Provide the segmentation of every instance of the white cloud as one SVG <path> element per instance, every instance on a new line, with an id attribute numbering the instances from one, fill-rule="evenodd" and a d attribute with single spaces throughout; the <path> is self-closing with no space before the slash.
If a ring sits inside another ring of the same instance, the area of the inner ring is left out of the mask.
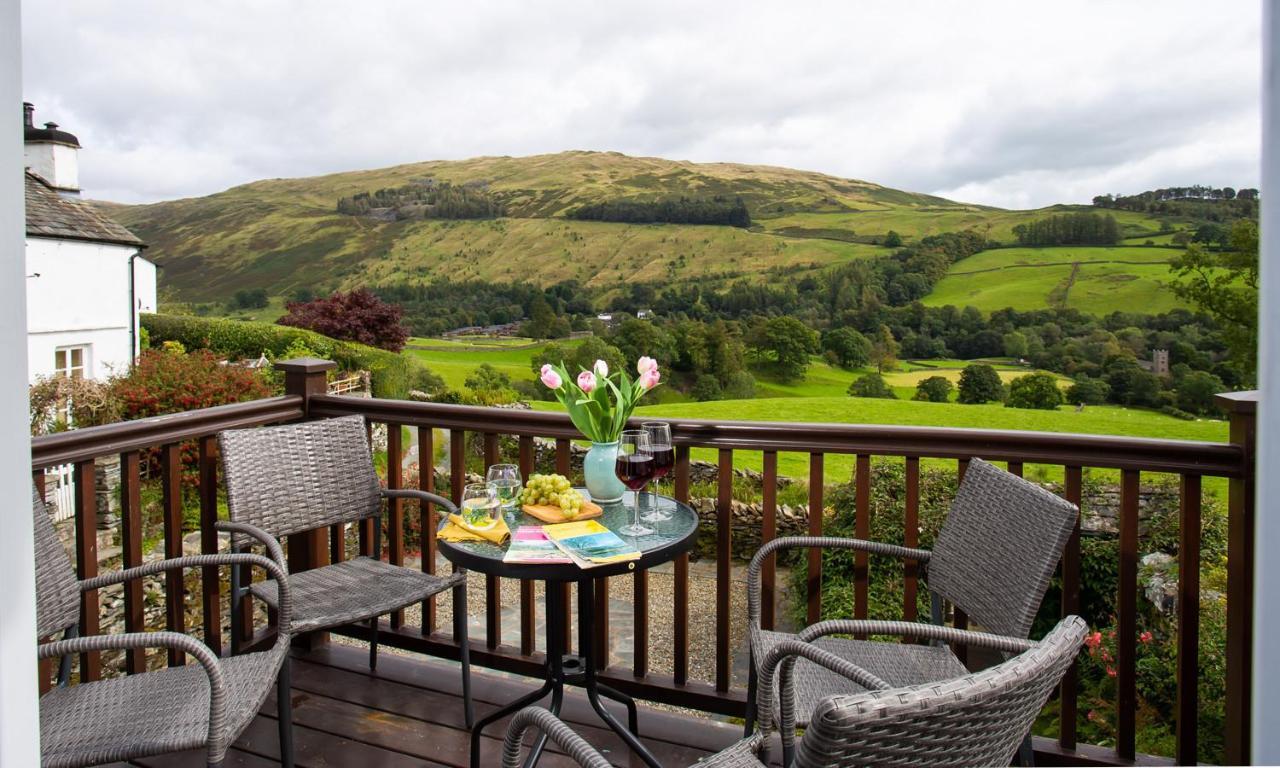
<path id="1" fill-rule="evenodd" d="M 24 79 L 39 120 L 56 120 L 85 144 L 81 180 L 90 195 L 135 202 L 206 193 L 260 178 L 298 176 L 440 158 L 596 149 L 697 160 L 765 163 L 811 169 L 988 204 L 1034 206 L 1171 183 L 1258 184 L 1259 4 L 1152 0 L 1125 3 L 927 2 L 716 3 L 470 2 L 464 4 L 295 2 L 169 3 L 139 0 L 64 0 L 24 5 Z"/>

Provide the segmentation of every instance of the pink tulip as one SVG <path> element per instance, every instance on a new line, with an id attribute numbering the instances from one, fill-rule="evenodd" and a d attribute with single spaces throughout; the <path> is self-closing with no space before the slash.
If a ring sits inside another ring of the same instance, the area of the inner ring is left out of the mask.
<path id="1" fill-rule="evenodd" d="M 608 377 L 609 369 L 607 362 L 602 359 L 597 359 L 594 364 L 593 369 L 596 375 L 600 377 Z"/>
<path id="2" fill-rule="evenodd" d="M 637 372 L 642 376 L 646 373 L 652 370 L 656 370 L 658 367 L 658 363 L 654 358 L 643 356 L 639 358 L 637 365 Z"/>
<path id="3" fill-rule="evenodd" d="M 656 386 L 660 381 L 660 372 L 655 366 L 641 375 L 639 380 L 642 386 L 645 390 L 650 390 Z"/>
<path id="4" fill-rule="evenodd" d="M 590 371 L 584 371 L 577 377 L 577 384 L 584 394 L 589 394 L 595 389 L 597 384 L 595 375 Z"/>
<path id="5" fill-rule="evenodd" d="M 541 368 L 540 379 L 544 385 L 553 390 L 559 389 L 562 386 L 563 382 L 560 376 L 556 371 L 551 364 L 546 364 Z"/>

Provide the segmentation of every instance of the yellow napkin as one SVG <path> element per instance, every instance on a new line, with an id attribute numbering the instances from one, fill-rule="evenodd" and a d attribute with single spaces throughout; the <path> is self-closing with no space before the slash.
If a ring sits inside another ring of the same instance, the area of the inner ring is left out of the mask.
<path id="1" fill-rule="evenodd" d="M 500 517 L 494 527 L 484 531 L 478 531 L 466 526 L 459 514 L 450 514 L 448 518 L 448 524 L 437 533 L 438 538 L 452 542 L 486 541 L 502 547 L 510 535 L 510 530 L 504 518 Z"/>

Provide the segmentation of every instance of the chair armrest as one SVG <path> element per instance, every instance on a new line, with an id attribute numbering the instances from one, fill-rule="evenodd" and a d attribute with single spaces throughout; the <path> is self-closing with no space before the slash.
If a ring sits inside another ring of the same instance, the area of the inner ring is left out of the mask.
<path id="1" fill-rule="evenodd" d="M 248 536 L 252 538 L 265 546 L 270 556 L 274 560 L 283 568 L 287 569 L 287 563 L 281 546 L 277 539 L 259 527 L 247 523 L 231 521 L 217 521 L 214 525 L 215 529 Z"/>
<path id="2" fill-rule="evenodd" d="M 433 493 L 414 489 L 382 489 L 381 494 L 384 498 L 392 498 L 413 499 L 437 505 L 444 508 L 447 514 L 457 513 L 458 509 L 451 500 Z"/>
<path id="3" fill-rule="evenodd" d="M 922 623 L 901 621 L 852 620 L 828 620 L 809 626 L 798 633 L 797 638 L 802 641 L 809 642 L 822 636 L 834 634 L 883 635 L 904 636 L 936 640 L 968 646 L 1018 653 L 1028 650 L 1037 644 L 1032 641 L 1025 639 Z"/>
<path id="4" fill-rule="evenodd" d="M 222 553 L 216 554 L 198 555 L 162 560 L 90 578 L 80 582 L 81 591 L 86 591 L 112 585 L 171 570 L 211 566 L 234 565 L 256 565 L 268 571 L 278 583 L 278 596 L 279 635 L 286 640 L 291 633 L 291 602 L 289 581 L 286 569 L 278 563 L 260 555 L 249 553 Z"/>
<path id="5" fill-rule="evenodd" d="M 611 763 L 571 728 L 546 709 L 538 707 L 526 707 L 513 716 L 507 730 L 504 741 L 502 762 L 503 768 L 519 768 L 521 761 L 520 757 L 521 743 L 526 730 L 531 728 L 541 730 L 554 743 L 583 768 L 611 768 Z"/>
<path id="6" fill-rule="evenodd" d="M 56 641 L 39 645 L 37 650 L 39 659 L 96 651 L 147 648 L 163 648 L 181 651 L 196 658 L 208 676 L 210 696 L 209 702 L 208 749 L 210 754 L 222 754 L 229 745 L 226 723 L 227 694 L 225 681 L 217 658 L 206 645 L 192 637 L 175 632 L 164 631 L 158 632 L 109 635 L 96 635 Z"/>
<path id="7" fill-rule="evenodd" d="M 754 627 L 759 626 L 761 594 L 760 575 L 765 559 L 777 551 L 795 548 L 847 549 L 927 563 L 931 556 L 931 551 L 851 538 L 802 536 L 778 538 L 764 544 L 753 557 L 747 570 L 748 596 L 748 625 Z"/>

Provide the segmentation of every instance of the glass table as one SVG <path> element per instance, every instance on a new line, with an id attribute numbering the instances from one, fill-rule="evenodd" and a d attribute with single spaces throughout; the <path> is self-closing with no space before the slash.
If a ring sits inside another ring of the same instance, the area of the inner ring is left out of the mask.
<path id="1" fill-rule="evenodd" d="M 565 685 L 581 686 L 595 711 L 649 767 L 660 768 L 659 764 L 639 740 L 637 710 L 634 699 L 598 681 L 595 668 L 596 655 L 608 650 L 594 647 L 594 579 L 622 575 L 665 563 L 690 550 L 696 538 L 699 518 L 691 508 L 669 497 L 645 493 L 639 497 L 643 509 L 658 506 L 672 514 L 669 520 L 649 524 L 656 532 L 639 538 L 621 536 L 641 552 L 640 559 L 585 569 L 573 564 L 533 564 L 503 563 L 505 548 L 485 542 L 438 542 L 439 551 L 452 563 L 473 571 L 496 577 L 546 581 L 546 660 L 544 684 L 537 690 L 501 708 L 476 722 L 471 733 L 471 768 L 478 768 L 482 728 L 550 695 L 549 710 L 559 715 Z M 576 581 L 578 588 L 579 655 L 566 654 L 561 629 L 568 616 L 563 590 L 554 585 Z M 598 521 L 615 532 L 632 519 L 632 493 L 628 492 L 620 502 L 602 505 L 604 512 Z M 625 728 L 602 704 L 602 695 L 627 707 L 628 722 Z M 507 524 L 514 531 L 519 525 L 542 525 L 541 521 L 517 511 L 507 514 Z M 546 735 L 541 733 L 525 765 L 534 766 L 545 745 Z"/>

